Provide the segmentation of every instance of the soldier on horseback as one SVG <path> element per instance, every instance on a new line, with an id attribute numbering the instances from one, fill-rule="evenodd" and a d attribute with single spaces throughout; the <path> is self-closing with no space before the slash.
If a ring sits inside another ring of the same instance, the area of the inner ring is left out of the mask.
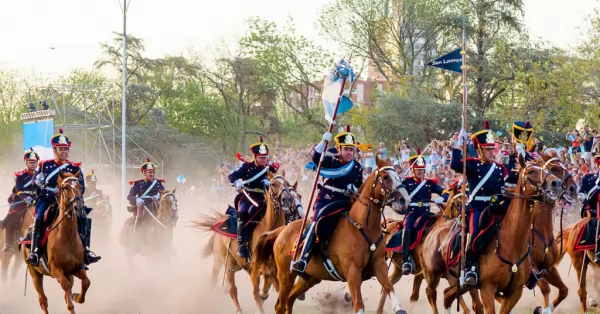
<path id="1" fill-rule="evenodd" d="M 468 231 L 466 245 L 466 272 L 464 285 L 476 286 L 478 280 L 477 262 L 480 249 L 476 248 L 475 241 L 480 232 L 479 223 L 482 212 L 488 207 L 501 209 L 505 207 L 507 203 L 502 196 L 502 191 L 507 173 L 506 168 L 502 164 L 495 162 L 495 137 L 493 132 L 489 127 L 488 121 L 485 121 L 484 129 L 474 133 L 471 137 L 472 144 L 478 153 L 479 157 L 475 158 L 467 158 L 466 165 L 466 172 L 467 182 L 470 190 L 470 194 L 466 208 L 468 215 Z M 451 168 L 459 173 L 463 172 L 462 152 L 461 148 L 463 144 L 467 139 L 467 133 L 464 129 L 460 132 L 458 140 L 455 144 L 452 153 Z"/>
<path id="2" fill-rule="evenodd" d="M 12 250 L 12 245 L 15 238 L 15 234 L 20 230 L 20 223 L 27 211 L 26 210 L 29 206 L 33 205 L 36 197 L 36 191 L 37 187 L 33 184 L 33 179 L 39 158 L 38 154 L 31 148 L 23 154 L 26 165 L 25 169 L 15 173 L 15 185 L 9 198 L 9 202 L 11 205 L 6 217 L 3 222 L 4 234 L 4 245 L 2 251 L 7 252 Z"/>
<path id="3" fill-rule="evenodd" d="M 96 208 L 98 203 L 105 200 L 108 201 L 109 199 L 108 195 L 104 194 L 102 190 L 97 189 L 97 178 L 93 169 L 91 174 L 85 176 L 86 188 L 85 202 L 92 208 Z"/>
<path id="4" fill-rule="evenodd" d="M 328 220 L 319 223 L 319 242 L 325 245 L 333 233 L 340 216 L 334 214 L 342 212 L 350 207 L 350 200 L 353 195 L 363 183 L 362 165 L 354 160 L 354 155 L 357 144 L 355 136 L 350 132 L 350 127 L 346 125 L 346 131 L 335 136 L 336 148 L 332 148 L 323 153 L 324 141 L 331 141 L 332 137 L 330 132 L 323 133 L 322 140 L 314 149 L 312 158 L 313 162 L 318 164 L 322 154 L 325 154 L 322 163 L 321 176 L 325 178 L 315 201 L 315 212 L 306 237 L 300 258 L 291 265 L 292 269 L 300 273 L 304 272 L 309 261 L 315 240 L 316 227 L 321 217 Z"/>
<path id="5" fill-rule="evenodd" d="M 79 179 L 82 189 L 81 194 L 85 193 L 85 184 L 80 162 L 72 162 L 68 160 L 69 150 L 72 143 L 63 133 L 63 129 L 59 129 L 59 133 L 54 135 L 51 139 L 51 144 L 53 148 L 55 159 L 40 161 L 34 177 L 34 183 L 39 188 L 38 197 L 36 203 L 36 214 L 32 237 L 30 253 L 26 260 L 27 264 L 37 266 L 39 263 L 39 257 L 37 253 L 38 244 L 43 226 L 45 213 L 57 200 L 56 194 L 58 191 L 58 176 L 59 172 L 68 172 L 74 174 L 80 172 L 81 175 Z M 90 251 L 91 221 L 86 215 L 91 210 L 86 207 L 84 213 L 77 217 L 78 232 L 80 236 L 84 249 L 84 262 L 87 266 L 100 260 L 101 256 L 96 256 Z"/>
<path id="6" fill-rule="evenodd" d="M 590 217 L 597 220 L 600 214 L 600 170 L 595 173 L 586 174 L 582 179 L 580 190 L 580 197 L 584 202 L 581 213 L 582 218 L 585 216 L 586 212 L 590 212 Z M 600 248 L 598 244 L 598 239 L 596 239 L 595 256 L 595 263 L 600 263 Z M 600 154 L 594 155 L 594 161 L 597 168 L 600 167 Z"/>
<path id="7" fill-rule="evenodd" d="M 237 204 L 237 228 L 238 256 L 248 259 L 249 255 L 247 243 L 251 235 L 250 228 L 246 228 L 251 218 L 250 214 L 251 210 L 259 210 L 265 202 L 265 190 L 269 185 L 269 181 L 267 178 L 267 172 L 269 169 L 269 148 L 263 141 L 262 135 L 258 141 L 250 146 L 250 150 L 254 156 L 253 160 L 249 161 L 242 160 L 244 163 L 237 169 L 228 175 L 228 181 L 232 183 L 239 194 L 236 196 Z"/>
<path id="8" fill-rule="evenodd" d="M 517 159 L 518 155 L 522 155 L 526 161 L 533 161 L 541 157 L 536 153 L 530 153 L 526 147 L 531 144 L 533 140 L 534 129 L 530 122 L 514 121 L 511 129 L 512 143 L 515 148 L 515 153 L 511 154 L 503 150 L 499 151 L 506 161 L 505 163 L 508 173 L 508 177 L 504 185 L 508 188 L 515 188 L 518 180 Z"/>
<path id="9" fill-rule="evenodd" d="M 134 181 L 130 181 L 131 188 L 127 199 L 132 206 L 128 207 L 128 211 L 132 212 L 135 217 L 138 213 L 138 208 L 140 208 L 140 214 L 145 210 L 149 211 L 154 215 L 156 215 L 158 210 L 158 203 L 160 196 L 159 191 L 166 189 L 163 187 L 164 180 L 155 178 L 155 167 L 148 157 L 140 168 L 140 169 L 145 178 Z M 142 215 L 137 219 L 143 219 L 147 215 Z"/>
<path id="10" fill-rule="evenodd" d="M 402 271 L 403 275 L 414 274 L 416 268 L 414 258 L 410 249 L 413 232 L 421 230 L 427 221 L 426 216 L 430 214 L 430 210 L 431 194 L 434 193 L 439 195 L 435 200 L 436 204 L 440 205 L 448 199 L 449 194 L 440 186 L 430 179 L 425 179 L 426 162 L 421 154 L 421 150 L 417 148 L 417 155 L 410 157 L 408 162 L 415 177 L 408 177 L 402 182 L 410 196 L 411 202 L 408 207 L 408 212 L 405 219 L 402 242 L 403 260 Z"/>

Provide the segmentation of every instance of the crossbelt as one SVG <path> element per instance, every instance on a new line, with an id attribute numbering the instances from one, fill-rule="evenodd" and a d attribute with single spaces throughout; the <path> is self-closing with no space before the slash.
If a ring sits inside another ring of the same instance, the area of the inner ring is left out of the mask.
<path id="1" fill-rule="evenodd" d="M 326 185 L 321 186 L 326 189 L 330 190 L 334 192 L 342 193 L 346 193 L 348 191 L 345 189 L 340 189 L 332 186 Z"/>
<path id="2" fill-rule="evenodd" d="M 412 202 L 414 203 L 410 203 L 409 206 L 420 207 L 430 207 L 430 204 L 427 202 Z"/>

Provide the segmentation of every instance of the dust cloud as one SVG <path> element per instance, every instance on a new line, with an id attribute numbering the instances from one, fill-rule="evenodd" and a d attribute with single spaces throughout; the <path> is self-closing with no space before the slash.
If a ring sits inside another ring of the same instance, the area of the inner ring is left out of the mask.
<path id="1" fill-rule="evenodd" d="M 199 213 L 208 213 L 214 209 L 224 211 L 231 196 L 221 197 L 179 195 L 180 218 L 174 233 L 173 243 L 174 251 L 168 264 L 160 265 L 140 256 L 136 256 L 132 267 L 127 263 L 125 251 L 118 241 L 118 235 L 121 227 L 130 214 L 119 206 L 119 181 L 115 179 L 112 184 L 99 184 L 99 188 L 111 196 L 113 207 L 113 225 L 108 238 L 99 238 L 96 224 L 92 235 L 92 250 L 102 256 L 102 260 L 90 266 L 89 277 L 92 281 L 85 304 L 75 304 L 76 313 L 99 314 L 120 314 L 217 313 L 235 313 L 234 308 L 226 287 L 221 287 L 222 269 L 219 275 L 218 286 L 213 288 L 209 283 L 212 265 L 212 257 L 201 259 L 201 252 L 208 240 L 208 235 L 199 230 L 188 227 L 190 220 L 197 218 Z M 25 266 L 22 266 L 15 280 L 0 284 L 0 314 L 18 314 L 41 313 L 36 292 L 29 277 L 25 288 Z M 345 284 L 333 282 L 323 282 L 308 292 L 305 301 L 296 301 L 295 313 L 353 313 L 351 306 L 343 300 Z M 412 277 L 405 277 L 395 287 L 402 304 L 411 313 L 431 313 L 425 294 L 425 284 L 421 288 L 420 300 L 412 307 L 408 300 L 413 281 Z M 556 312 L 568 313 L 579 312 L 579 307 L 574 269 L 567 277 L 570 261 L 566 256 L 560 267 L 560 271 L 570 290 L 569 296 L 559 307 Z M 50 313 L 67 313 L 60 285 L 50 277 L 44 277 L 44 285 L 50 308 Z M 238 271 L 236 278 L 240 303 L 244 313 L 254 313 L 256 309 L 251 293 L 248 275 Z M 368 312 L 372 314 L 378 303 L 381 287 L 375 279 L 363 282 L 362 289 Z M 536 288 L 535 293 L 526 289 L 515 313 L 530 313 L 533 306 L 542 304 L 541 292 Z M 264 306 L 267 313 L 273 313 L 276 292 L 272 291 Z M 5 180 L 0 183 L 0 192 L 7 196 L 12 183 Z M 441 291 L 446 285 L 442 282 L 439 287 L 438 306 L 441 311 Z M 73 292 L 80 291 L 80 282 L 76 278 Z M 392 313 L 389 300 L 385 306 L 386 313 Z M 0 208 L 0 214 L 3 218 L 7 208 Z M 551 299 L 558 293 L 553 289 Z M 167 182 L 167 189 L 174 187 Z M 597 295 L 591 291 L 589 295 Z"/>

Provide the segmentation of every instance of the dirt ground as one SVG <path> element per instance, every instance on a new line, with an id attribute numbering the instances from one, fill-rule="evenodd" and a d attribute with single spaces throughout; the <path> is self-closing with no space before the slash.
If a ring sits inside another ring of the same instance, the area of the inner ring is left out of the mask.
<path id="1" fill-rule="evenodd" d="M 88 274 L 92 282 L 85 304 L 75 306 L 77 313 L 97 314 L 106 313 L 116 314 L 223 313 L 234 313 L 234 308 L 225 287 L 210 287 L 209 282 L 212 259 L 200 259 L 200 252 L 208 240 L 207 236 L 198 230 L 186 227 L 189 221 L 197 217 L 197 213 L 216 209 L 224 211 L 227 200 L 216 202 L 205 199 L 188 200 L 180 199 L 180 220 L 174 236 L 175 253 L 168 266 L 155 266 L 141 257 L 136 257 L 135 267 L 130 269 L 125 259 L 125 253 L 116 238 L 122 224 L 129 214 L 123 209 L 114 208 L 113 228 L 110 239 L 92 238 L 92 249 L 104 258 L 99 263 L 92 265 Z M 327 281 L 308 291 L 306 300 L 296 302 L 295 313 L 353 313 L 349 304 L 343 301 L 345 284 Z M 26 314 L 41 313 L 35 290 L 30 279 L 25 289 L 25 267 L 21 267 L 16 280 L 0 286 L 0 314 Z M 554 313 L 579 313 L 575 271 L 568 272 L 570 261 L 567 256 L 559 268 L 570 289 L 568 297 Z M 395 288 L 403 306 L 411 313 L 431 313 L 430 308 L 426 300 L 424 284 L 421 290 L 421 298 L 414 307 L 410 306 L 408 300 L 413 278 L 409 277 L 396 284 Z M 45 286 L 51 313 L 67 313 L 62 292 L 57 282 L 49 277 L 45 277 Z M 255 309 L 247 273 L 239 272 L 236 277 L 241 305 L 245 313 L 254 313 Z M 368 313 L 374 313 L 379 298 L 380 286 L 374 279 L 363 283 L 363 293 Z M 535 292 L 525 291 L 515 313 L 531 313 L 533 306 L 542 303 L 542 296 L 537 288 Z M 265 305 L 266 313 L 273 313 L 276 292 L 272 291 Z M 74 293 L 80 289 L 80 282 L 75 280 Z M 390 314 L 391 306 L 387 303 L 385 310 Z M 441 311 L 441 297 L 438 295 L 438 303 Z M 557 295 L 554 289 L 550 297 Z M 446 286 L 442 283 L 440 289 Z"/>

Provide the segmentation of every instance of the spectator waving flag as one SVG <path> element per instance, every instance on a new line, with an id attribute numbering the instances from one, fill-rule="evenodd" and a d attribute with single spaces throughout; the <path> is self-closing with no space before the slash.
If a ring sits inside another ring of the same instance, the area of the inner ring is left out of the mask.
<path id="1" fill-rule="evenodd" d="M 341 97 L 338 109 L 336 114 L 341 114 L 348 111 L 352 108 L 353 104 L 350 98 L 346 96 L 340 96 L 343 87 L 342 85 L 344 77 L 351 82 L 355 80 L 355 75 L 349 63 L 343 60 L 341 60 L 339 64 L 331 70 L 324 82 L 322 92 L 322 99 L 325 112 L 325 117 L 327 121 L 331 122 L 338 99 Z"/>

